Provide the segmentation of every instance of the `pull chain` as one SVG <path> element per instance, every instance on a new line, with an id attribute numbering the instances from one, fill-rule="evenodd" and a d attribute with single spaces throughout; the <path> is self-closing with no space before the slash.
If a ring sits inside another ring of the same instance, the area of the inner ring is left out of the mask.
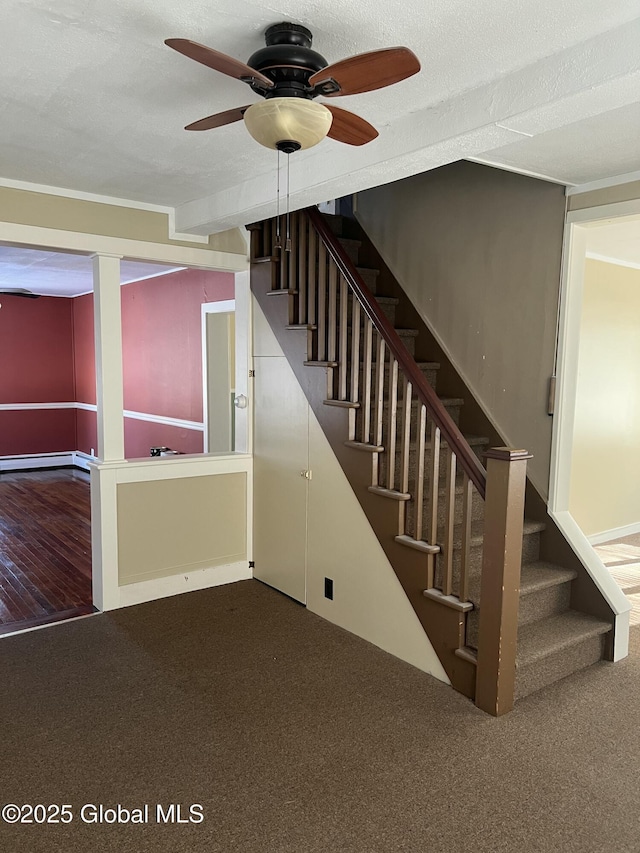
<path id="1" fill-rule="evenodd" d="M 277 205 L 276 226 L 275 249 L 281 249 L 282 247 L 280 228 L 280 155 L 280 150 L 278 150 L 277 155 Z"/>
<path id="2" fill-rule="evenodd" d="M 286 234 L 285 251 L 291 252 L 290 216 L 290 154 L 287 152 L 287 183 L 286 206 Z"/>

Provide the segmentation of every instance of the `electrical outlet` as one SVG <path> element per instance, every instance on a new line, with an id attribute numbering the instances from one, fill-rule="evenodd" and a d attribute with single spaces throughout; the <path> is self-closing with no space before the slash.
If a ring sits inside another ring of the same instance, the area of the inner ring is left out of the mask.
<path id="1" fill-rule="evenodd" d="M 333 579 L 325 577 L 324 582 L 324 594 L 326 599 L 333 600 L 334 597 Z"/>

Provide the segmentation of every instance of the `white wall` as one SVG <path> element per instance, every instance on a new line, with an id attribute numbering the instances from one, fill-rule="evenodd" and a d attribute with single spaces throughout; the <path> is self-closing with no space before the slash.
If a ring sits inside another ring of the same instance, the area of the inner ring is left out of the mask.
<path id="1" fill-rule="evenodd" d="M 640 524 L 640 270 L 586 258 L 585 266 L 572 457 L 569 511 L 587 536 L 600 536 L 610 531 L 613 538 L 619 529 Z"/>

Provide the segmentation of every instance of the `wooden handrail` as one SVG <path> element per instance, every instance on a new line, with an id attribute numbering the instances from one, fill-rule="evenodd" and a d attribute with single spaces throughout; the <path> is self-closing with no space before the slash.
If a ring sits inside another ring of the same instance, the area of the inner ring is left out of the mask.
<path id="1" fill-rule="evenodd" d="M 364 311 L 380 334 L 419 398 L 424 405 L 459 461 L 462 468 L 474 484 L 483 499 L 486 491 L 486 471 L 478 459 L 432 387 L 428 382 L 407 350 L 393 326 L 384 314 L 344 249 L 315 206 L 305 211 L 322 240 L 329 254 L 359 301 Z"/>

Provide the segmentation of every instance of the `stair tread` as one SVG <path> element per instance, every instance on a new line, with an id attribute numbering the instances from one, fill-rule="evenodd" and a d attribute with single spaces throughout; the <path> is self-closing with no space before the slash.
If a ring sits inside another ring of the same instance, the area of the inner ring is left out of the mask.
<path id="1" fill-rule="evenodd" d="M 543 561 L 535 561 L 535 562 L 523 564 L 521 570 L 520 597 L 528 595 L 573 581 L 577 575 L 576 570 L 567 569 L 554 564 Z M 479 598 L 479 585 L 481 581 L 481 574 L 474 573 L 470 577 L 471 590 L 470 597 L 478 611 L 482 608 Z"/>
<path id="2" fill-rule="evenodd" d="M 419 330 L 415 329 L 403 328 L 398 328 L 394 327 L 397 334 L 402 337 L 417 337 L 419 334 Z"/>
<path id="3" fill-rule="evenodd" d="M 543 561 L 537 561 L 532 563 L 524 564 L 521 570 L 521 595 L 524 595 L 565 583 L 570 582 L 577 577 L 577 571 L 561 567 L 557 565 Z"/>
<path id="4" fill-rule="evenodd" d="M 592 637 L 606 633 L 612 629 L 609 623 L 587 614 L 569 610 L 564 613 L 522 626 L 518 632 L 518 645 L 516 666 L 521 667 L 531 664 L 554 653 L 568 648 Z"/>
<path id="5" fill-rule="evenodd" d="M 360 273 L 364 272 L 365 273 L 372 273 L 376 275 L 379 275 L 380 270 L 379 269 L 360 266 L 356 265 L 356 270 Z"/>
<path id="6" fill-rule="evenodd" d="M 484 523 L 481 521 L 474 521 L 471 526 L 471 546 L 474 547 L 482 544 L 484 537 Z M 544 530 L 546 526 L 544 523 L 525 519 L 523 526 L 523 535 L 531 535 Z M 454 548 L 460 547 L 462 539 L 462 534 L 463 524 L 456 524 L 454 528 Z"/>

